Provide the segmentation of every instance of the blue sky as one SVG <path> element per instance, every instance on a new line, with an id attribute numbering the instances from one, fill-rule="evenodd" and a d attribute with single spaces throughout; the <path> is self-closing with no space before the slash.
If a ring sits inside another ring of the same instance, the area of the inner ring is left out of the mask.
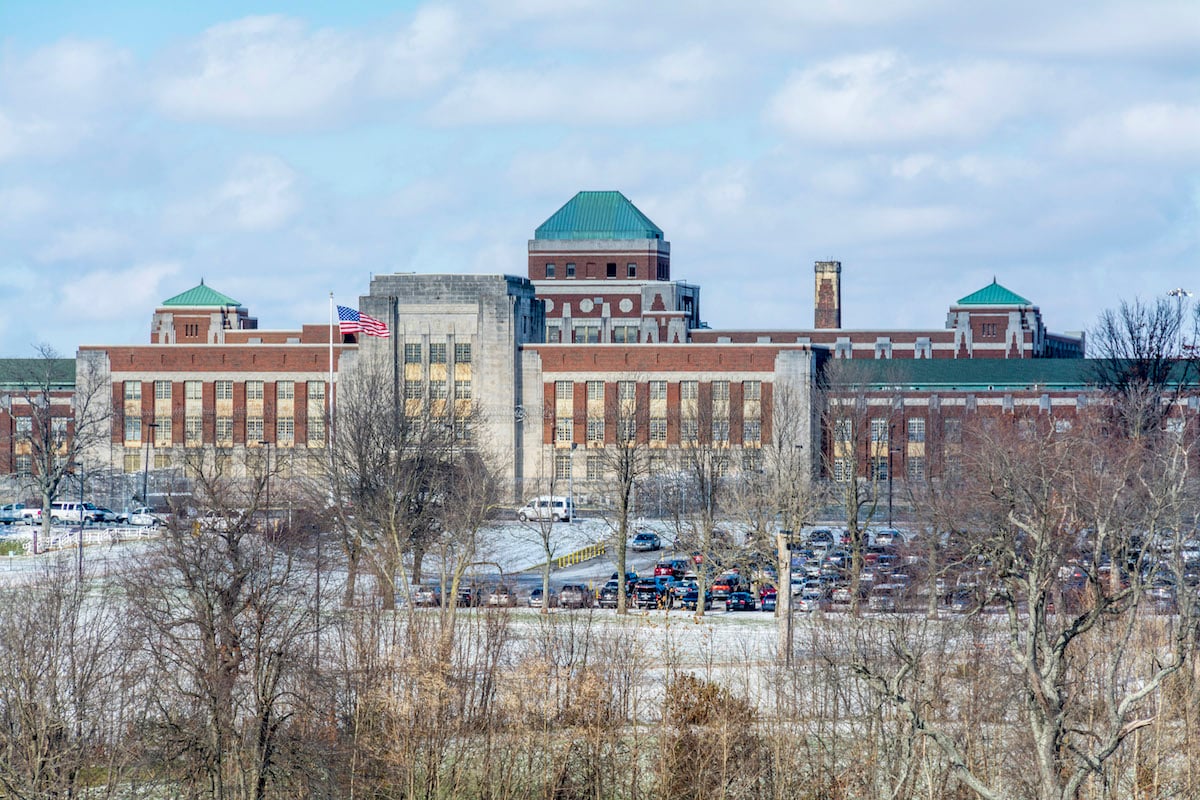
<path id="1" fill-rule="evenodd" d="M 672 276 L 702 285 L 701 314 L 713 327 L 809 327 L 814 260 L 842 260 L 846 327 L 941 327 L 949 304 L 993 279 L 1037 303 L 1053 331 L 1085 329 L 1120 299 L 1200 286 L 1200 2 L 964 3 L 947 0 L 763 0 L 757 3 L 590 0 L 480 0 L 442 3 L 178 2 L 0 1 L 0 298 L 0 356 L 23 356 L 42 341 L 69 355 L 81 344 L 144 343 L 155 305 L 201 280 L 246 305 L 267 329 L 325 320 L 329 292 L 352 306 L 375 274 L 398 271 L 524 273 L 532 231 L 579 189 L 620 189 L 664 230 L 672 244 Z"/>

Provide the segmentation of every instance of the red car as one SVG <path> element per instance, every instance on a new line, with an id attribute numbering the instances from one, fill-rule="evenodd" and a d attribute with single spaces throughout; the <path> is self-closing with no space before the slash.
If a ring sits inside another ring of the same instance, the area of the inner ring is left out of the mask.
<path id="1" fill-rule="evenodd" d="M 661 561 L 655 565 L 654 572 L 655 577 L 661 576 L 682 578 L 691 567 L 689 560 L 684 558 L 675 558 Z"/>
<path id="2" fill-rule="evenodd" d="M 760 610 L 774 612 L 776 608 L 777 600 L 777 589 L 772 586 L 764 586 L 759 593 L 759 606 Z"/>

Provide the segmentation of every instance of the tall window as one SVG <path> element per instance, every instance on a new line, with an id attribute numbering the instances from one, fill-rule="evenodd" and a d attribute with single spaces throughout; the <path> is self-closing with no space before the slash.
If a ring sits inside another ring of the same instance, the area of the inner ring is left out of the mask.
<path id="1" fill-rule="evenodd" d="M 637 343 L 639 340 L 639 330 L 637 325 L 613 325 L 613 341 L 617 343 Z"/>
<path id="2" fill-rule="evenodd" d="M 555 441 L 561 443 L 569 443 L 573 441 L 573 419 L 569 418 L 556 420 L 555 429 Z"/>
<path id="3" fill-rule="evenodd" d="M 604 440 L 604 430 L 605 424 L 603 418 L 589 418 L 587 421 L 587 440 L 589 444 L 602 444 Z"/>
<path id="4" fill-rule="evenodd" d="M 762 451 L 758 449 L 749 449 L 742 452 L 742 470 L 746 472 L 761 472 L 763 462 Z"/>
<path id="5" fill-rule="evenodd" d="M 554 278 L 556 275 L 556 264 L 548 261 L 545 265 L 545 278 Z"/>
<path id="6" fill-rule="evenodd" d="M 712 395 L 714 402 L 721 401 L 729 401 L 729 381 L 721 381 L 714 381 L 712 384 Z"/>
<path id="7" fill-rule="evenodd" d="M 169 400 L 172 396 L 171 385 L 171 381 L 163 381 L 155 381 L 155 399 L 165 399 Z"/>
<path id="8" fill-rule="evenodd" d="M 698 439 L 698 423 L 696 419 L 683 419 L 680 423 L 680 437 L 682 442 L 691 443 L 695 443 Z"/>
<path id="9" fill-rule="evenodd" d="M 168 416 L 160 416 L 155 419 L 156 425 L 154 432 L 155 445 L 169 445 L 172 440 L 172 429 L 171 418 Z"/>
<path id="10" fill-rule="evenodd" d="M 603 464 L 603 459 L 597 455 L 589 455 L 586 460 L 586 478 L 590 481 L 597 481 L 602 479 L 604 475 Z"/>
<path id="11" fill-rule="evenodd" d="M 294 441 L 295 430 L 294 425 L 294 418 L 289 416 L 284 417 L 278 417 L 276 425 L 276 441 L 281 442 L 290 442 Z"/>
<path id="12" fill-rule="evenodd" d="M 309 443 L 323 443 L 325 438 L 325 419 L 322 417 L 310 417 L 307 422 L 307 435 Z"/>
<path id="13" fill-rule="evenodd" d="M 404 385 L 404 396 L 406 400 L 422 399 L 423 395 L 423 385 L 420 381 L 414 380 L 407 380 Z"/>
<path id="14" fill-rule="evenodd" d="M 447 363 L 447 344 L 443 342 L 439 343 L 430 343 L 430 363 L 444 364 Z"/>
<path id="15" fill-rule="evenodd" d="M 943 430 L 944 440 L 949 443 L 956 443 L 961 442 L 962 434 L 962 424 L 961 419 L 953 418 L 943 420 Z"/>
<path id="16" fill-rule="evenodd" d="M 698 390 L 699 382 L 692 380 L 680 381 L 680 397 L 682 401 L 694 401 L 698 399 Z"/>
<path id="17" fill-rule="evenodd" d="M 627 278 L 636 278 L 637 271 L 637 267 L 636 263 L 627 263 Z"/>
<path id="18" fill-rule="evenodd" d="M 604 383 L 601 381 L 588 381 L 586 385 L 587 389 L 587 398 L 589 402 L 598 401 L 603 401 L 604 397 Z"/>
<path id="19" fill-rule="evenodd" d="M 233 417 L 217 417 L 215 421 L 215 438 L 218 444 L 231 445 L 233 438 Z"/>
<path id="20" fill-rule="evenodd" d="M 414 364 L 421 363 L 422 353 L 422 346 L 420 342 L 414 343 L 406 343 L 404 346 L 404 362 L 408 364 Z"/>
<path id="21" fill-rule="evenodd" d="M 32 455 L 16 455 L 14 461 L 14 468 L 17 476 L 22 477 L 28 477 L 32 475 Z"/>
<path id="22" fill-rule="evenodd" d="M 653 380 L 649 382 L 649 395 L 651 400 L 667 400 L 667 382 L 660 380 Z"/>
<path id="23" fill-rule="evenodd" d="M 743 428 L 743 442 L 748 444 L 753 443 L 759 443 L 761 440 L 761 420 L 745 420 Z"/>
<path id="24" fill-rule="evenodd" d="M 576 264 L 572 262 L 568 262 L 566 265 L 566 277 L 570 278 L 574 278 L 576 275 Z"/>
<path id="25" fill-rule="evenodd" d="M 471 343 L 456 343 L 454 348 L 455 358 L 455 362 L 461 364 L 471 363 L 472 359 L 472 348 Z"/>
<path id="26" fill-rule="evenodd" d="M 618 384 L 618 399 L 622 402 L 634 402 L 636 395 L 636 383 L 633 381 L 620 381 Z"/>
<path id="27" fill-rule="evenodd" d="M 667 420 L 664 418 L 650 418 L 650 441 L 659 443 L 666 442 L 667 436 Z"/>
<path id="28" fill-rule="evenodd" d="M 325 381 L 307 381 L 307 396 L 309 400 L 323 400 L 325 397 Z"/>
<path id="29" fill-rule="evenodd" d="M 124 441 L 141 441 L 142 435 L 142 423 L 140 418 L 135 416 L 126 416 L 124 426 Z"/>
<path id="30" fill-rule="evenodd" d="M 761 381 L 754 380 L 743 382 L 743 395 L 745 400 L 761 400 Z"/>
<path id="31" fill-rule="evenodd" d="M 925 442 L 926 422 L 924 418 L 919 418 L 916 417 L 907 419 L 907 438 L 909 442 Z"/>
<path id="32" fill-rule="evenodd" d="M 618 436 L 620 441 L 626 443 L 633 442 L 636 437 L 636 419 L 628 417 L 623 417 L 618 420 Z"/>
<path id="33" fill-rule="evenodd" d="M 886 481 L 888 478 L 888 458 L 885 456 L 876 456 L 871 458 L 869 464 L 871 472 L 870 477 L 876 481 Z"/>
<path id="34" fill-rule="evenodd" d="M 202 400 L 202 382 L 200 381 L 188 380 L 190 381 L 185 381 L 185 400 Z"/>
<path id="35" fill-rule="evenodd" d="M 214 392 L 216 400 L 233 400 L 233 381 L 229 380 L 218 380 L 214 382 Z"/>
<path id="36" fill-rule="evenodd" d="M 569 401 L 573 400 L 573 392 L 574 384 L 570 381 L 555 381 L 555 395 L 557 400 L 564 401 Z"/>
<path id="37" fill-rule="evenodd" d="M 278 381 L 276 384 L 276 389 L 277 399 L 280 400 L 294 399 L 294 381 Z"/>
<path id="38" fill-rule="evenodd" d="M 247 400 L 262 400 L 264 395 L 264 385 L 263 381 L 246 381 L 246 396 Z"/>
<path id="39" fill-rule="evenodd" d="M 456 380 L 454 386 L 455 400 L 468 400 L 472 398 L 472 380 Z"/>
<path id="40" fill-rule="evenodd" d="M 196 445 L 202 443 L 202 433 L 203 429 L 201 416 L 189 416 L 185 418 L 185 442 L 189 445 Z"/>
<path id="41" fill-rule="evenodd" d="M 17 435 L 23 438 L 26 438 L 32 434 L 32 417 L 18 417 L 15 421 L 15 430 Z"/>
<path id="42" fill-rule="evenodd" d="M 264 422 L 262 417 L 248 417 L 246 421 L 246 439 L 247 443 L 257 443 L 264 440 Z"/>
<path id="43" fill-rule="evenodd" d="M 914 482 L 924 482 L 926 471 L 925 464 L 925 458 L 918 456 L 910 456 L 907 460 L 907 480 Z"/>
<path id="44" fill-rule="evenodd" d="M 845 458 L 835 458 L 833 464 L 833 479 L 837 482 L 848 482 L 853 478 L 849 460 Z"/>
<path id="45" fill-rule="evenodd" d="M 140 400 L 142 396 L 142 385 L 141 381 L 124 381 L 124 400 Z"/>
<path id="46" fill-rule="evenodd" d="M 729 420 L 714 420 L 712 424 L 712 436 L 713 442 L 719 444 L 728 443 L 730 430 L 729 424 Z"/>
<path id="47" fill-rule="evenodd" d="M 882 418 L 873 418 L 870 422 L 870 433 L 872 442 L 888 442 L 888 423 L 886 419 Z"/>
<path id="48" fill-rule="evenodd" d="M 432 380 L 429 382 L 430 398 L 436 400 L 446 399 L 448 390 L 447 381 L 443 380 Z"/>
<path id="49" fill-rule="evenodd" d="M 558 480 L 567 480 L 571 478 L 572 466 L 571 453 L 561 453 L 556 455 L 554 461 L 555 478 Z"/>

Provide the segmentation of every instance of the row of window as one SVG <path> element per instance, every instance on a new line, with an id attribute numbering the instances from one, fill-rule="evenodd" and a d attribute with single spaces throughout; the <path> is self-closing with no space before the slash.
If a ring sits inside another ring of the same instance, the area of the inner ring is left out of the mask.
<path id="1" fill-rule="evenodd" d="M 405 400 L 424 399 L 427 386 L 429 398 L 433 400 L 448 399 L 449 395 L 449 383 L 445 380 L 431 380 L 426 383 L 419 381 L 410 380 L 405 382 L 403 393 Z M 468 380 L 455 380 L 453 386 L 454 400 L 472 400 L 472 382 Z"/>
<path id="2" fill-rule="evenodd" d="M 403 353 L 405 364 L 418 364 L 424 362 L 424 345 L 420 342 L 410 342 L 404 344 Z M 449 348 L 446 342 L 431 342 L 429 346 L 429 363 L 438 364 L 448 363 Z M 470 343 L 454 343 L 454 363 L 461 364 L 472 363 L 472 349 Z"/>
<path id="3" fill-rule="evenodd" d="M 884 443 L 889 440 L 891 433 L 891 422 L 885 418 L 874 418 L 869 421 L 870 442 Z M 920 416 L 906 419 L 907 442 L 926 442 L 926 420 Z M 834 420 L 833 429 L 834 441 L 849 442 L 854 438 L 854 421 L 849 419 Z M 961 419 L 943 419 L 943 440 L 949 442 L 961 442 Z"/>
<path id="4" fill-rule="evenodd" d="M 605 420 L 601 418 L 589 418 L 586 423 L 587 443 L 600 444 L 604 443 Z M 574 441 L 574 421 L 570 417 L 555 421 L 555 442 L 568 443 Z M 654 442 L 667 442 L 667 418 L 653 417 L 649 421 L 649 441 Z M 680 420 L 680 441 L 685 442 L 699 442 L 699 422 L 694 419 Z M 761 420 L 744 420 L 742 442 L 747 443 L 761 442 L 762 432 Z M 711 441 L 719 443 L 730 441 L 730 424 L 728 420 L 714 420 L 711 424 Z M 618 440 L 632 442 L 636 435 L 636 419 L 620 419 L 618 423 Z"/>
<path id="5" fill-rule="evenodd" d="M 581 320 L 575 322 L 570 329 L 568 336 L 573 332 L 573 339 L 568 338 L 567 343 L 600 343 L 602 331 L 600 320 Z M 640 339 L 640 327 L 636 324 L 612 324 L 611 329 L 611 343 L 638 343 Z M 546 341 L 553 343 L 561 342 L 562 327 L 560 323 L 548 320 L 546 330 Z"/>
<path id="6" fill-rule="evenodd" d="M 187 416 L 184 421 L 184 439 L 187 444 L 201 444 L 203 439 L 203 416 Z M 154 433 L 153 439 L 156 445 L 163 446 L 170 445 L 172 441 L 171 417 L 158 417 L 150 425 Z M 235 420 L 231 417 L 216 417 L 214 425 L 214 438 L 216 442 L 233 442 Z M 295 438 L 295 424 L 293 416 L 280 416 L 275 421 L 276 442 L 292 442 Z M 264 440 L 264 419 L 260 417 L 247 417 L 244 422 L 245 442 L 260 442 Z M 128 442 L 142 442 L 142 420 L 137 417 L 125 417 L 124 440 Z M 307 433 L 309 442 L 323 442 L 325 437 L 325 420 L 319 416 L 308 420 Z"/>
<path id="7" fill-rule="evenodd" d="M 606 262 L 606 278 L 618 278 L 618 264 L 615 262 Z M 545 262 L 545 278 L 553 278 L 557 277 L 557 264 L 554 262 Z M 637 278 L 637 264 L 632 262 L 626 263 L 625 278 Z M 565 271 L 564 276 L 568 278 L 574 278 L 577 274 L 576 264 L 568 261 L 565 265 Z"/>
<path id="8" fill-rule="evenodd" d="M 699 381 L 686 380 L 679 382 L 680 399 L 684 401 L 699 399 Z M 668 382 L 664 380 L 650 380 L 648 384 L 649 400 L 667 400 Z M 571 381 L 555 381 L 555 398 L 561 401 L 573 401 L 575 388 L 575 383 Z M 761 401 L 761 380 L 742 381 L 743 399 L 749 401 Z M 730 396 L 730 381 L 720 380 L 711 382 L 712 400 L 728 402 Z M 618 401 L 627 402 L 635 400 L 637 383 L 633 381 L 618 381 Z M 601 381 L 586 381 L 587 400 L 592 401 L 600 401 L 604 399 L 605 383 Z"/>
<path id="9" fill-rule="evenodd" d="M 607 466 L 602 455 L 588 455 L 584 460 L 585 471 L 584 478 L 588 481 L 605 481 Z M 573 478 L 574 460 L 569 452 L 556 454 L 554 461 L 554 476 L 556 480 L 568 480 Z M 746 472 L 761 472 L 763 468 L 762 452 L 757 450 L 746 450 L 741 455 L 741 471 Z M 667 459 L 655 457 L 650 460 L 648 476 L 662 475 L 668 471 Z M 731 468 L 730 458 L 720 458 L 713 463 L 717 475 L 728 475 Z"/>
<path id="10" fill-rule="evenodd" d="M 213 382 L 215 400 L 233 400 L 234 380 L 217 380 Z M 295 382 L 287 380 L 275 381 L 275 395 L 278 400 L 295 399 Z M 245 384 L 246 400 L 260 400 L 264 398 L 264 380 L 247 380 Z M 186 400 L 203 400 L 203 381 L 190 380 L 184 382 L 184 395 Z M 172 400 L 172 381 L 156 380 L 154 384 L 154 399 L 159 400 Z M 142 396 L 142 381 L 124 381 L 124 400 L 140 400 Z M 308 381 L 306 384 L 308 400 L 323 400 L 325 396 L 325 381 Z"/>
<path id="11" fill-rule="evenodd" d="M 905 471 L 907 480 L 911 482 L 923 482 L 926 477 L 926 459 L 922 456 L 910 456 L 905 459 Z M 889 462 L 886 456 L 880 456 L 869 459 L 867 463 L 868 477 L 872 480 L 878 482 L 884 482 L 888 480 L 889 474 Z M 850 482 L 854 477 L 854 460 L 846 458 L 834 458 L 832 468 L 832 476 L 835 482 Z"/>

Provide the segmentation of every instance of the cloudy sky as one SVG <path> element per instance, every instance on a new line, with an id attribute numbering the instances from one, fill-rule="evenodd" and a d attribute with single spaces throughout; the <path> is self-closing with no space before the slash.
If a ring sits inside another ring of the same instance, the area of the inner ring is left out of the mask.
<path id="1" fill-rule="evenodd" d="M 0 18 L 0 356 L 29 356 L 36 341 L 71 355 L 79 344 L 146 342 L 155 304 L 204 280 L 248 307 L 266 329 L 326 320 L 328 293 L 353 306 L 373 275 L 392 271 L 525 273 L 526 244 L 536 227 L 579 189 L 619 189 L 663 229 L 672 244 L 673 277 L 702 285 L 702 316 L 714 327 L 808 327 L 812 321 L 812 262 L 841 260 L 846 327 L 941 327 L 948 304 L 996 279 L 1040 305 L 1051 330 L 1082 330 L 1120 299 L 1200 286 L 1200 2 L 1141 0 L 962 2 L 958 0 L 764 0 L 749 4 L 703 0 L 466 0 L 440 3 L 218 0 L 179 4 L 152 0 L 2 0 Z"/>

